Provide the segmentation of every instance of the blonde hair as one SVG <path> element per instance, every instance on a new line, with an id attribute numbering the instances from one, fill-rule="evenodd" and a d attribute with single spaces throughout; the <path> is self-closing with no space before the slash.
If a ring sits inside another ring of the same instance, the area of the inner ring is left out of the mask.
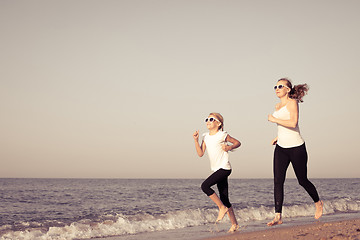
<path id="1" fill-rule="evenodd" d="M 218 120 L 219 120 L 221 124 L 218 128 L 219 131 L 221 129 L 223 132 L 224 128 L 224 120 L 223 116 L 219 113 L 213 112 L 214 113 L 210 113 L 209 116 L 212 115 Z"/>

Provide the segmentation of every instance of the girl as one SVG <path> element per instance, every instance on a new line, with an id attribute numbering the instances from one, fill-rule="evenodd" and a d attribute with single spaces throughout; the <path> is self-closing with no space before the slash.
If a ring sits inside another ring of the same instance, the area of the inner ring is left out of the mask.
<path id="1" fill-rule="evenodd" d="M 241 144 L 237 139 L 233 138 L 224 131 L 223 132 L 224 122 L 222 115 L 218 113 L 210 113 L 207 119 L 205 119 L 206 125 L 210 132 L 203 134 L 203 140 L 200 146 L 199 141 L 199 131 L 196 131 L 193 136 L 197 153 L 201 158 L 207 148 L 208 155 L 210 159 L 211 169 L 214 173 L 211 175 L 202 183 L 201 188 L 219 208 L 219 212 L 216 223 L 223 219 L 223 218 L 227 212 L 232 225 L 228 232 L 236 232 L 239 228 L 233 209 L 228 197 L 228 177 L 231 173 L 231 166 L 229 161 L 228 152 L 240 146 Z M 211 186 L 216 184 L 220 195 L 220 199 Z M 228 146 L 227 142 L 233 143 Z"/>
<path id="2" fill-rule="evenodd" d="M 278 127 L 278 136 L 271 141 L 272 145 L 276 145 L 274 152 L 273 166 L 274 180 L 275 217 L 272 221 L 266 225 L 271 226 L 283 223 L 281 216 L 284 194 L 284 185 L 287 169 L 291 161 L 296 176 L 300 185 L 306 190 L 315 203 L 316 208 L 315 219 L 319 219 L 322 215 L 323 209 L 323 203 L 319 198 L 318 193 L 314 185 L 307 179 L 307 162 L 308 158 L 305 143 L 300 134 L 298 123 L 299 114 L 298 107 L 298 102 L 303 102 L 302 98 L 307 93 L 308 89 L 307 84 L 303 84 L 292 87 L 291 80 L 284 78 L 278 80 L 277 85 L 274 87 L 276 94 L 280 101 L 275 107 L 275 111 L 272 115 L 268 115 L 268 121 L 276 123 Z"/>

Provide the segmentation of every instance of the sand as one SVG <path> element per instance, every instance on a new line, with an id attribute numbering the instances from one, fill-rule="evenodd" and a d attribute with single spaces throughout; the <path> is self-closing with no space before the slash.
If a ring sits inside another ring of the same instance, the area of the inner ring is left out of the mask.
<path id="1" fill-rule="evenodd" d="M 206 238 L 209 240 L 211 239 L 216 240 L 269 240 L 267 239 L 286 240 L 296 239 L 303 240 L 345 240 L 343 239 L 352 240 L 360 240 L 360 219 L 353 219 L 349 220 L 345 220 L 334 222 L 316 222 L 316 223 L 298 226 L 286 227 L 280 226 L 274 226 L 262 231 L 252 232 L 239 232 L 223 236 L 212 238 Z"/>

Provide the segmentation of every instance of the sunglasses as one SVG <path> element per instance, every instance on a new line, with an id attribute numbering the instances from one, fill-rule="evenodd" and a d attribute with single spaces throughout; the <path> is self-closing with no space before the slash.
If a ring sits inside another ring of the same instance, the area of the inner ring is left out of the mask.
<path id="1" fill-rule="evenodd" d="M 275 91 L 276 89 L 280 89 L 285 88 L 283 87 L 290 88 L 284 85 L 281 84 L 279 85 L 274 86 Z"/>
<path id="2" fill-rule="evenodd" d="M 220 121 L 215 118 L 211 117 L 210 118 L 206 118 L 205 121 L 206 122 L 211 121 L 209 122 Z"/>

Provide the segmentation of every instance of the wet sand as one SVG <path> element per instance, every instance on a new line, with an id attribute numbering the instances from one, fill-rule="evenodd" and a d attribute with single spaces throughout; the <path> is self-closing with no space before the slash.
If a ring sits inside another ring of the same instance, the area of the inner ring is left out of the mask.
<path id="1" fill-rule="evenodd" d="M 360 218 L 358 219 L 344 220 L 340 221 L 328 222 L 318 222 L 311 224 L 296 226 L 284 227 L 280 225 L 278 226 L 274 226 L 262 231 L 250 232 L 239 232 L 231 234 L 225 236 L 221 236 L 212 238 L 206 238 L 209 240 L 269 240 L 273 239 L 280 240 L 289 240 L 293 239 L 306 240 L 360 240 Z"/>

